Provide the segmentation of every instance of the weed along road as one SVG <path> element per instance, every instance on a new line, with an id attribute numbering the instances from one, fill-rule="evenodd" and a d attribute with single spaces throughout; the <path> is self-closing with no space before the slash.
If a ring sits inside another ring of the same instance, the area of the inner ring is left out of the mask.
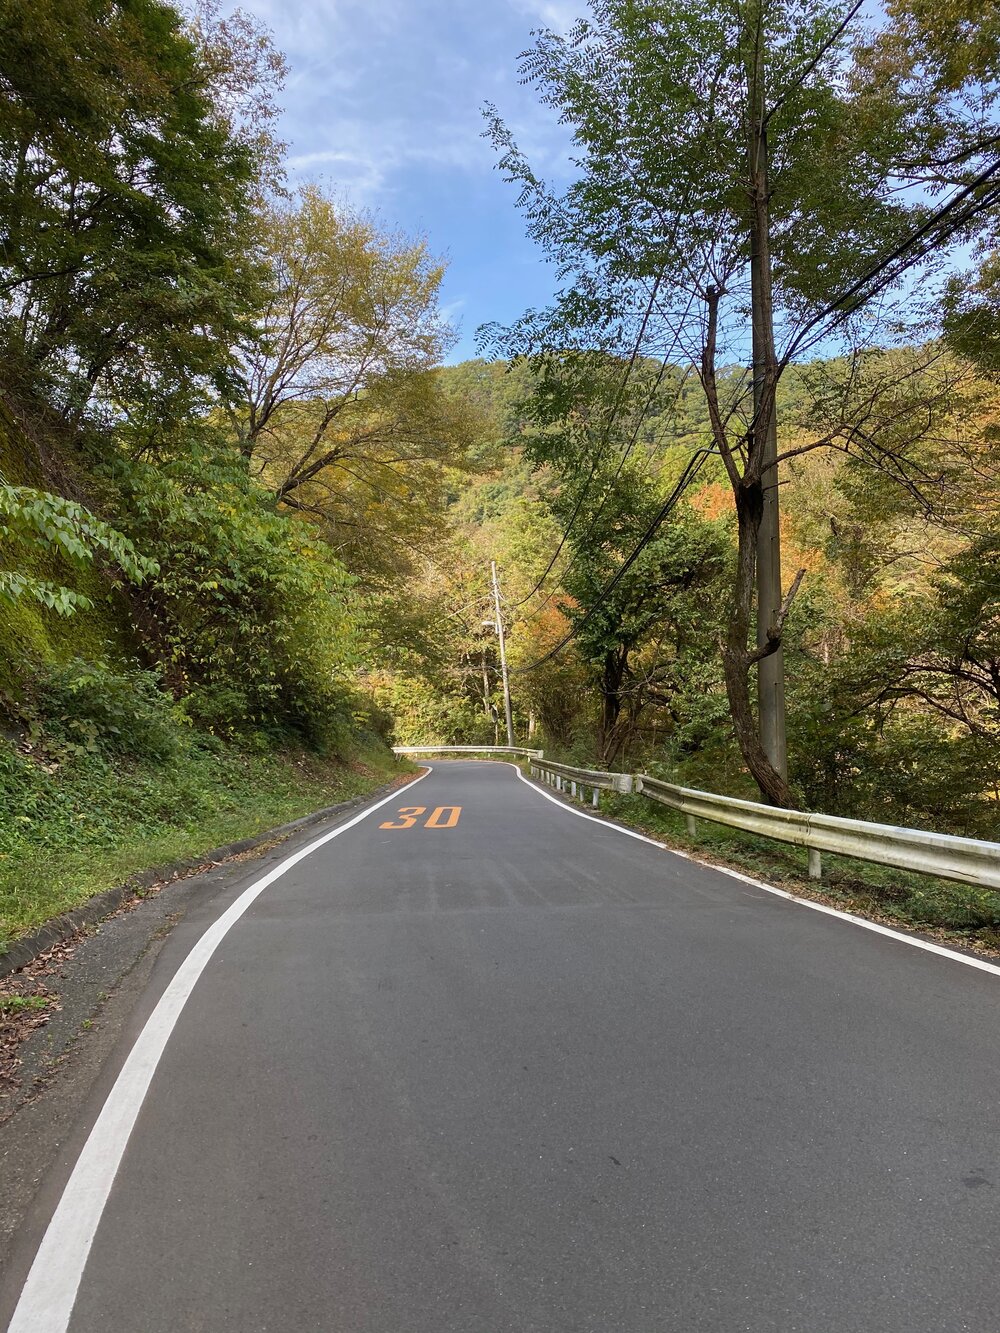
<path id="1" fill-rule="evenodd" d="M 948 1333 L 996 1329 L 1000 1284 L 1000 974 L 781 898 L 573 811 L 501 763 L 447 762 L 381 803 L 290 846 L 287 860 L 262 876 L 251 866 L 226 900 L 183 921 L 163 949 L 148 993 L 57 1178 L 45 1182 L 5 1292 L 4 1318 L 15 1333 L 254 1333 L 272 1330 L 360 1333 Z"/>

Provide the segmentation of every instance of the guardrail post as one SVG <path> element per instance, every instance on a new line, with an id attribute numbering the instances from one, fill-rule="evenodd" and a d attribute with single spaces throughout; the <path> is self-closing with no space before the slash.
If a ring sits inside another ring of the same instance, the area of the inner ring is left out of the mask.
<path id="1" fill-rule="evenodd" d="M 599 788 L 595 787 L 594 786 L 593 791 L 592 803 L 594 808 L 599 808 Z"/>
<path id="2" fill-rule="evenodd" d="M 698 836 L 697 822 L 694 816 L 688 814 L 686 817 L 686 827 L 688 835 L 693 838 Z"/>
<path id="3" fill-rule="evenodd" d="M 820 851 L 814 848 L 808 848 L 808 874 L 809 878 L 817 880 L 822 879 L 822 859 Z"/>
<path id="4" fill-rule="evenodd" d="M 577 795 L 577 784 L 575 780 L 571 780 L 571 794 L 574 799 Z"/>

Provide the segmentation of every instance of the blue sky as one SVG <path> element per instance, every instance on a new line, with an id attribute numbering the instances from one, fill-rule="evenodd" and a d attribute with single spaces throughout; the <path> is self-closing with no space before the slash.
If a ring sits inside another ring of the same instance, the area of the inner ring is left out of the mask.
<path id="1" fill-rule="evenodd" d="M 515 189 L 502 181 L 491 145 L 482 136 L 481 104 L 490 100 L 498 106 L 538 172 L 550 179 L 565 180 L 569 170 L 567 137 L 516 78 L 517 55 L 529 44 L 531 29 L 546 25 L 563 30 L 587 7 L 583 0 L 324 0 L 242 0 L 270 29 L 291 65 L 280 132 L 288 144 L 290 179 L 321 181 L 357 206 L 375 209 L 387 227 L 427 235 L 433 252 L 450 262 L 441 300 L 449 319 L 459 326 L 460 340 L 448 360 L 473 356 L 476 326 L 491 319 L 509 323 L 531 305 L 544 303 L 553 292 L 553 275 L 525 234 L 515 203 Z"/>

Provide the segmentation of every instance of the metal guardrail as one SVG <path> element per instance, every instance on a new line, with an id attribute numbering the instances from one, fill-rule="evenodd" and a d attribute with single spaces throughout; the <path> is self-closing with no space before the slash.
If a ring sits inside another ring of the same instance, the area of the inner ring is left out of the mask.
<path id="1" fill-rule="evenodd" d="M 1000 843 L 991 842 L 809 812 L 793 811 L 671 784 L 645 774 L 628 774 L 582 769 L 544 759 L 542 751 L 515 747 L 444 746 L 440 747 L 394 747 L 396 753 L 504 753 L 529 757 L 531 774 L 554 789 L 576 797 L 589 788 L 594 806 L 599 806 L 599 791 L 610 790 L 624 794 L 639 793 L 686 815 L 689 833 L 696 834 L 698 818 L 808 849 L 808 872 L 811 878 L 821 878 L 823 852 L 989 888 L 1000 889 Z"/>
<path id="2" fill-rule="evenodd" d="M 469 754 L 514 754 L 534 759 L 543 757 L 543 750 L 495 745 L 467 746 L 441 745 L 439 746 L 396 746 L 392 747 L 394 753 L 400 755 L 456 753 Z"/>
<path id="3" fill-rule="evenodd" d="M 625 794 L 633 792 L 633 775 L 593 770 L 586 770 L 540 759 L 531 762 L 530 769 L 532 776 L 540 778 L 558 791 L 567 791 L 576 798 L 579 789 L 591 788 L 592 793 L 592 805 L 599 807 L 599 790 L 612 790 Z"/>
<path id="4" fill-rule="evenodd" d="M 687 815 L 690 833 L 695 831 L 693 821 L 699 818 L 803 847 L 809 850 L 809 876 L 820 879 L 822 871 L 821 852 L 826 852 L 990 888 L 1000 888 L 1000 844 L 817 813 L 784 810 L 754 802 L 681 787 L 639 773 L 634 790 Z"/>

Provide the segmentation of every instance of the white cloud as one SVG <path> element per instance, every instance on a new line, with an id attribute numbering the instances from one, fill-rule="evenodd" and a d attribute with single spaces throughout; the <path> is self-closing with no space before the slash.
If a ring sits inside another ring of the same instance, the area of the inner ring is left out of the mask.
<path id="1" fill-rule="evenodd" d="M 588 11 L 585 0 L 513 0 L 513 9 L 541 21 L 544 25 L 565 34 L 579 18 L 585 16 Z"/>
<path id="2" fill-rule="evenodd" d="M 452 324 L 456 323 L 466 304 L 467 300 L 466 296 L 461 296 L 450 301 L 443 305 L 440 312 L 446 323 Z"/>
<path id="3" fill-rule="evenodd" d="M 335 150 L 324 150 L 290 157 L 287 164 L 292 181 L 313 181 L 324 182 L 328 178 L 334 194 L 342 193 L 350 203 L 364 207 L 375 206 L 386 199 L 392 192 L 389 173 L 370 156 Z"/>
<path id="4" fill-rule="evenodd" d="M 292 181 L 326 176 L 360 206 L 388 206 L 422 169 L 433 182 L 442 174 L 465 181 L 471 190 L 483 186 L 495 170 L 495 153 L 483 136 L 482 103 L 495 101 L 540 174 L 562 178 L 567 174 L 566 136 L 538 104 L 534 91 L 518 83 L 517 54 L 529 44 L 529 29 L 540 22 L 565 30 L 586 7 L 586 0 L 501 0 L 487 7 L 483 0 L 242 0 L 274 33 L 276 43 L 288 56 L 290 74 L 284 97 L 286 109 L 280 132 L 289 146 L 288 169 Z"/>

